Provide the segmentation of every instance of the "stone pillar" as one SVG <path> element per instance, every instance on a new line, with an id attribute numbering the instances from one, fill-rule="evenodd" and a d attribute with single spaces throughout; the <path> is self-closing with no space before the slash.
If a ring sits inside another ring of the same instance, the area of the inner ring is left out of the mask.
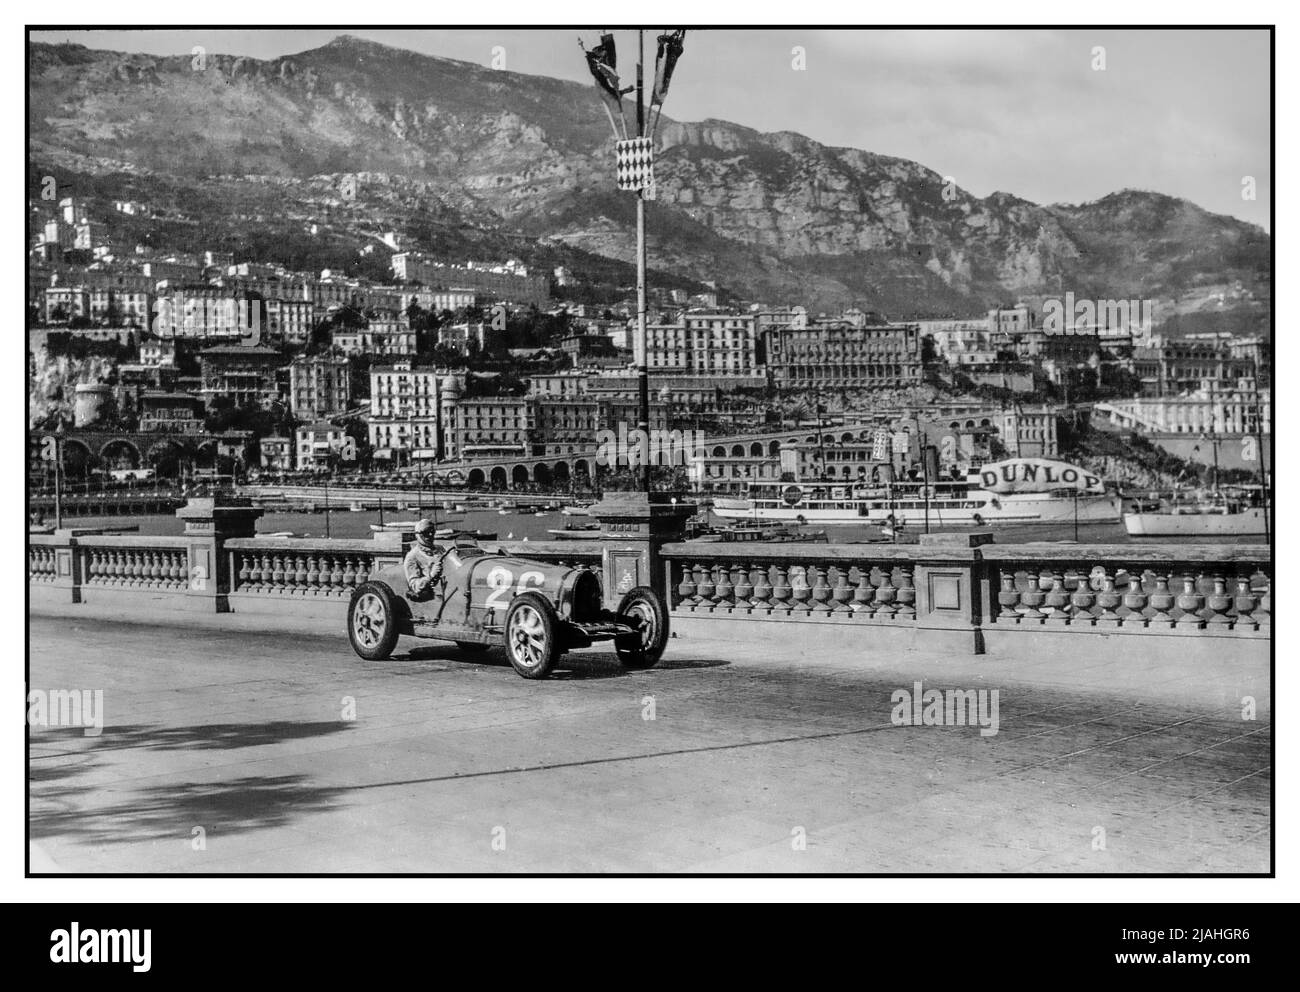
<path id="1" fill-rule="evenodd" d="M 67 602 L 81 603 L 82 565 L 83 557 L 77 546 L 78 535 L 97 532 L 81 528 L 65 528 L 54 531 L 55 536 L 66 540 L 67 544 L 54 546 L 54 559 L 55 571 L 52 587 L 62 590 Z"/>
<path id="2" fill-rule="evenodd" d="M 917 626 L 928 629 L 952 631 L 957 638 L 957 645 L 975 654 L 984 654 L 982 603 L 989 602 L 988 578 L 978 548 L 994 542 L 992 532 L 943 532 L 919 536 L 914 577 Z"/>
<path id="3" fill-rule="evenodd" d="M 605 608 L 613 610 L 627 591 L 638 586 L 649 586 L 659 592 L 667 608 L 671 601 L 668 593 L 668 579 L 661 551 L 664 544 L 684 540 L 685 522 L 696 513 L 696 505 L 666 493 L 613 492 L 589 509 L 590 514 L 602 524 L 602 565 Z"/>
<path id="4" fill-rule="evenodd" d="M 255 522 L 265 512 L 245 498 L 224 497 L 220 498 L 192 498 L 175 513 L 185 524 L 188 583 L 186 605 L 203 612 L 229 613 L 229 594 L 231 586 L 230 563 L 224 545 L 228 539 L 253 537 L 255 530 Z"/>

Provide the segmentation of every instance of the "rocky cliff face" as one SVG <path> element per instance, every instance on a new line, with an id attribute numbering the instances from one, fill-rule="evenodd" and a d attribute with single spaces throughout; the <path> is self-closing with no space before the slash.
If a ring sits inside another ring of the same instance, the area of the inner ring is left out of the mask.
<path id="1" fill-rule="evenodd" d="M 376 177 L 356 190 L 359 207 L 406 184 L 436 208 L 447 230 L 493 232 L 625 260 L 631 258 L 632 198 L 613 189 L 613 154 L 607 124 L 592 87 L 413 54 L 345 36 L 321 48 L 272 61 L 221 56 L 156 58 L 59 46 L 31 46 L 31 154 L 34 169 L 49 163 L 94 176 L 140 172 L 195 183 L 281 180 L 291 185 L 347 173 Z M 1080 206 L 1040 206 L 1000 192 L 983 199 L 944 184 L 942 176 L 916 163 L 855 149 L 829 148 L 796 133 L 765 134 L 721 120 L 685 123 L 664 118 L 658 134 L 657 199 L 651 214 L 652 266 L 688 279 L 715 279 L 734 292 L 775 302 L 793 296 L 827 307 L 852 300 L 899 315 L 967 311 L 1024 294 L 1073 291 L 1116 296 L 1178 296 L 1197 284 L 1258 280 L 1268 269 L 1269 239 L 1257 228 L 1157 194 L 1128 191 Z"/>

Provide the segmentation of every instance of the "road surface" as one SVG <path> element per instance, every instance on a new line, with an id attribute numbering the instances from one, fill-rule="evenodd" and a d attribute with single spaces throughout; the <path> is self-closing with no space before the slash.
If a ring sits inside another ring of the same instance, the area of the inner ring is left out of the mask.
<path id="1" fill-rule="evenodd" d="M 580 652 L 549 682 L 518 679 L 498 651 L 472 662 L 450 645 L 404 639 L 392 660 L 366 664 L 352 654 L 341 631 L 315 635 L 223 627 L 218 616 L 199 626 L 128 624 L 78 616 L 30 618 L 30 690 L 103 689 L 104 729 L 97 737 L 69 727 L 30 730 L 30 833 L 33 872 L 1265 872 L 1269 870 L 1270 730 L 1266 698 L 1254 719 L 1243 719 L 1241 698 L 1267 688 L 1267 673 L 1136 671 L 1093 658 L 1085 665 L 1047 658 L 1037 667 L 973 658 L 844 659 L 819 657 L 815 643 L 791 647 L 675 639 L 661 669 L 625 674 L 610 653 Z M 898 726 L 893 696 L 920 680 L 925 689 L 998 689 L 998 733 L 983 736 L 977 726 Z M 758 649 L 783 657 L 755 660 Z"/>

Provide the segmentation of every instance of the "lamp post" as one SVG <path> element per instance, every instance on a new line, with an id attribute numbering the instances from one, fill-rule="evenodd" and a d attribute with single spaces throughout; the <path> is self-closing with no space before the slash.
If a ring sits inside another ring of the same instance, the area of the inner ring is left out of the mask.
<path id="1" fill-rule="evenodd" d="M 616 141 L 618 160 L 618 187 L 636 193 L 637 330 L 634 345 L 634 365 L 638 380 L 638 428 L 648 441 L 650 425 L 648 366 L 645 211 L 648 191 L 653 191 L 653 140 L 672 73 L 681 52 L 685 30 L 667 31 L 659 37 L 651 99 L 653 118 L 648 120 L 644 73 L 644 30 L 637 31 L 638 54 L 635 86 L 620 89 L 614 38 L 610 33 L 603 34 L 599 45 L 584 54 L 604 105 Z M 630 136 L 621 98 L 630 93 L 635 93 L 635 137 Z M 652 490 L 649 458 L 639 466 L 639 488 L 647 494 Z"/>
<path id="2" fill-rule="evenodd" d="M 63 440 L 63 424 L 60 419 L 53 436 L 53 452 L 55 475 L 55 524 L 57 530 L 62 528 L 62 470 Z"/>

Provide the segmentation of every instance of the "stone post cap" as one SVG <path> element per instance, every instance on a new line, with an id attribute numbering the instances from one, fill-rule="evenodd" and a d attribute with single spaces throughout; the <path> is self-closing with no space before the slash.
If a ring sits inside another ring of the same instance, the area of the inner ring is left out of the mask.
<path id="1" fill-rule="evenodd" d="M 918 542 L 920 546 L 959 548 L 974 548 L 989 544 L 995 543 L 993 533 L 989 531 L 944 532 L 918 535 Z"/>

